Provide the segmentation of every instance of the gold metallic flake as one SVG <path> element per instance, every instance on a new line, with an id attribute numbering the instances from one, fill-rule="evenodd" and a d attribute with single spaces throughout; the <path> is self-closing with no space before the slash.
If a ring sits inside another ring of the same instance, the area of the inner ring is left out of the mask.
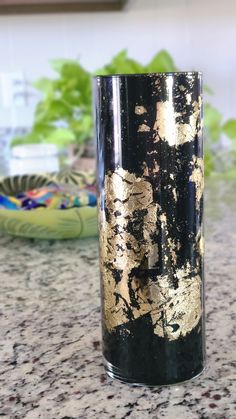
<path id="1" fill-rule="evenodd" d="M 177 202 L 177 197 L 176 188 L 172 188 L 172 190 L 173 196 L 175 201 Z"/>
<path id="2" fill-rule="evenodd" d="M 189 93 L 187 94 L 186 95 L 186 101 L 189 106 L 191 103 L 191 94 Z"/>
<path id="3" fill-rule="evenodd" d="M 198 101 L 194 101 L 192 104 L 192 112 L 189 117 L 189 123 L 176 122 L 176 118 L 181 115 L 179 113 L 175 112 L 172 100 L 169 100 L 161 102 L 157 102 L 156 107 L 156 118 L 153 129 L 157 131 L 160 138 L 163 140 L 168 142 L 170 146 L 178 146 L 187 142 L 194 140 L 196 135 L 200 134 L 202 128 L 201 119 L 201 96 L 199 96 Z M 189 93 L 187 96 L 187 104 L 190 105 L 191 103 L 191 96 Z M 181 113 L 184 114 L 184 109 Z"/>
<path id="4" fill-rule="evenodd" d="M 195 272 L 191 271 L 190 263 L 179 269 L 174 268 L 176 260 L 176 251 L 179 247 L 179 243 L 168 237 L 168 227 L 166 214 L 162 210 L 159 204 L 155 203 L 153 199 L 153 192 L 151 184 L 146 178 L 139 177 L 119 167 L 115 172 L 108 173 L 105 178 L 105 192 L 108 217 L 100 210 L 99 220 L 101 229 L 100 240 L 100 253 L 102 280 L 102 289 L 104 300 L 104 319 L 107 329 L 111 331 L 118 326 L 143 316 L 149 314 L 152 321 L 155 334 L 170 340 L 174 340 L 189 333 L 197 324 L 201 316 L 201 279 Z M 155 268 L 159 260 L 159 253 L 158 246 L 153 239 L 153 234 L 160 234 L 166 250 L 161 256 L 166 263 L 171 263 L 172 269 L 172 277 L 163 275 L 144 279 L 135 276 L 135 267 L 139 272 Z M 135 232 L 140 232 L 142 236 L 136 236 L 132 229 L 128 229 L 131 222 L 136 228 Z M 174 286 L 173 277 L 179 286 Z M 161 225 L 161 231 L 158 230 L 157 225 Z M 141 210 L 145 210 L 140 217 Z"/>
<path id="5" fill-rule="evenodd" d="M 160 169 L 160 167 L 156 161 L 155 159 L 154 162 L 154 168 L 152 170 L 153 173 L 158 173 Z"/>
<path id="6" fill-rule="evenodd" d="M 167 239 L 168 248 L 170 252 L 171 257 L 173 265 L 177 264 L 176 263 L 177 257 L 175 249 L 176 249 L 176 245 L 174 241 L 174 240 L 169 237 Z"/>
<path id="7" fill-rule="evenodd" d="M 166 101 L 162 102 L 157 102 L 156 105 L 156 121 L 155 121 L 153 129 L 159 132 L 158 133 L 158 134 L 161 139 L 166 141 L 170 144 L 168 145 L 174 146 L 176 143 L 176 131 L 175 114 L 172 102 L 170 101 Z"/>
<path id="8" fill-rule="evenodd" d="M 138 132 L 146 132 L 150 131 L 150 127 L 149 126 L 145 124 L 141 124 L 138 128 Z"/>
<path id="9" fill-rule="evenodd" d="M 200 205 L 200 201 L 202 197 L 204 189 L 204 163 L 203 159 L 195 156 L 193 156 L 193 165 L 194 167 L 191 175 L 189 179 L 190 181 L 195 183 L 196 199 L 197 208 L 199 209 Z"/>
<path id="10" fill-rule="evenodd" d="M 145 114 L 143 113 L 147 113 L 147 110 L 144 106 L 138 105 L 136 106 L 135 107 L 135 114 L 140 115 Z"/>
<path id="11" fill-rule="evenodd" d="M 167 222 L 167 218 L 165 214 L 163 212 L 159 217 L 160 220 L 162 224 L 166 224 Z"/>
<path id="12" fill-rule="evenodd" d="M 146 162 L 144 161 L 142 165 L 143 171 L 143 176 L 147 176 L 145 177 L 149 176 L 149 169 Z"/>
<path id="13" fill-rule="evenodd" d="M 202 311 L 201 302 L 201 280 L 199 276 L 190 278 L 188 269 L 183 268 L 178 283 L 178 288 L 171 287 L 167 276 L 159 277 L 157 283 L 150 284 L 151 293 L 156 304 L 153 304 L 151 315 L 154 326 L 154 332 L 159 336 L 172 340 L 178 339 L 181 336 L 186 336 L 198 323 L 200 319 Z M 178 270 L 176 275 L 178 277 Z"/>

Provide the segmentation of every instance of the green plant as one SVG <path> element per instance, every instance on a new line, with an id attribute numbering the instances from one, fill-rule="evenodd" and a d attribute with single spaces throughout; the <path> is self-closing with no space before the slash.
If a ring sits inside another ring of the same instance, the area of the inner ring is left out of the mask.
<path id="1" fill-rule="evenodd" d="M 42 78 L 35 82 L 34 85 L 42 94 L 42 99 L 38 104 L 35 111 L 33 127 L 30 133 L 24 137 L 18 137 L 14 139 L 12 144 L 48 142 L 57 144 L 60 147 L 65 147 L 67 144 L 74 143 L 81 145 L 92 136 L 92 130 L 93 126 L 92 122 L 91 83 L 91 75 L 78 62 L 71 60 L 53 60 L 52 65 L 53 69 L 57 72 L 58 76 L 56 79 Z"/>
<path id="2" fill-rule="evenodd" d="M 34 84 L 37 89 L 41 91 L 43 96 L 36 109 L 34 123 L 31 132 L 24 137 L 14 139 L 12 144 L 42 142 L 51 142 L 63 147 L 70 143 L 74 143 L 80 146 L 93 136 L 92 107 L 91 74 L 82 67 L 76 60 L 52 60 L 53 69 L 57 72 L 57 79 L 41 78 Z M 221 113 L 208 102 L 204 106 L 205 136 L 205 172 L 208 176 L 216 171 L 227 172 L 236 177 L 234 166 L 236 158 L 236 118 L 224 122 Z M 108 64 L 94 73 L 104 75 L 122 73 L 169 72 L 178 70 L 170 54 L 164 50 L 157 53 L 147 65 L 143 65 L 137 61 L 128 57 L 127 50 L 122 50 Z M 223 133 L 231 140 L 230 159 L 228 157 L 229 152 L 223 151 L 219 144 Z M 212 90 L 206 85 L 203 89 L 207 95 L 213 95 Z M 229 170 L 229 161 L 231 161 L 231 169 Z"/>
<path id="3" fill-rule="evenodd" d="M 223 173 L 227 176 L 231 175 L 236 176 L 235 164 L 236 162 L 236 119 L 230 119 L 224 122 L 222 114 L 214 107 L 210 103 L 206 102 L 204 106 L 204 114 L 205 136 L 205 170 L 207 175 L 214 173 Z M 223 135 L 227 136 L 230 142 L 229 150 L 221 145 L 221 140 Z"/>
<path id="4" fill-rule="evenodd" d="M 41 78 L 34 83 L 34 87 L 41 92 L 42 98 L 35 109 L 34 121 L 31 132 L 23 137 L 17 137 L 13 139 L 12 145 L 27 143 L 37 143 L 44 142 L 55 143 L 60 147 L 64 147 L 68 144 L 74 143 L 80 146 L 92 137 L 93 130 L 92 113 L 92 105 L 91 74 L 87 71 L 76 61 L 72 60 L 58 59 L 51 62 L 52 67 L 58 75 L 55 79 Z M 124 50 L 115 56 L 110 63 L 95 73 L 107 74 L 122 73 L 137 73 L 157 71 L 174 71 L 175 69 L 172 59 L 166 51 L 160 51 L 146 67 L 132 59 L 128 58 L 127 51 Z"/>
<path id="5" fill-rule="evenodd" d="M 128 57 L 127 50 L 123 50 L 115 56 L 112 61 L 96 72 L 96 74 L 106 75 L 109 74 L 118 74 L 116 73 L 125 74 L 139 73 L 154 72 L 167 72 L 176 71 L 177 69 L 170 55 L 167 51 L 163 50 L 157 53 L 147 65 L 142 65 L 137 61 Z"/>

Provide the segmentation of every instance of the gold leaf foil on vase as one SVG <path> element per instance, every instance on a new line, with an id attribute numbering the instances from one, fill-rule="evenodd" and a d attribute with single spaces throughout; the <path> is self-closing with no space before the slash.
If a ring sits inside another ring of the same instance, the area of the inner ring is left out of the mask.
<path id="1" fill-rule="evenodd" d="M 167 276 L 157 276 L 153 281 L 148 276 L 144 284 L 131 273 L 136 268 L 145 269 L 144 260 L 146 261 L 146 269 L 152 268 L 159 261 L 158 247 L 151 237 L 156 231 L 158 217 L 161 223 L 159 232 L 161 236 L 161 228 L 167 225 L 166 215 L 162 213 L 159 205 L 154 203 L 151 183 L 120 168 L 113 173 L 106 176 L 105 181 L 106 208 L 108 215 L 108 222 L 103 215 L 100 227 L 104 233 L 101 238 L 101 254 L 105 310 L 104 311 L 106 325 L 109 331 L 119 325 L 130 322 L 130 312 L 135 319 L 150 312 L 154 327 L 154 333 L 171 340 L 187 334 L 197 325 L 201 315 L 201 281 L 200 276 L 190 277 L 190 267 L 176 270 L 173 266 L 172 275 L 178 279 L 178 287 L 174 286 Z M 139 230 L 140 238 L 128 228 L 131 219 Z M 169 237 L 167 244 L 170 252 L 175 254 L 175 247 Z M 145 215 L 141 212 L 143 208 L 147 211 Z M 136 297 L 133 305 L 131 296 Z"/>

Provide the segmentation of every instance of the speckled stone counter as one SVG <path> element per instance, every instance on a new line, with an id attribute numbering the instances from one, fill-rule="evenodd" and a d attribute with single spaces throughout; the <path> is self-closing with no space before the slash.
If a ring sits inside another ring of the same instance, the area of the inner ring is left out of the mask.
<path id="1" fill-rule="evenodd" d="M 235 322 L 236 222 L 236 201 L 234 194 L 236 184 L 231 182 L 218 184 L 216 182 L 209 188 L 206 209 L 206 252 L 207 368 L 203 375 L 192 381 L 181 385 L 153 389 L 132 387 L 113 381 L 105 376 L 102 364 L 100 341 L 99 285 L 98 262 L 98 247 L 96 239 L 68 241 L 39 241 L 14 238 L 8 236 L 0 237 L 0 416 L 4 418 L 51 419 L 121 418 L 144 419 L 148 418 L 189 419 L 221 419 L 236 418 L 235 400 L 236 389 L 235 358 Z"/>

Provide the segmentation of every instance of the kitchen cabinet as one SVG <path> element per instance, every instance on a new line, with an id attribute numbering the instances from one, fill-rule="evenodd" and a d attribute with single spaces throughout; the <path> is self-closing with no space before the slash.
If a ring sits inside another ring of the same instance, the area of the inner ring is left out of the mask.
<path id="1" fill-rule="evenodd" d="M 123 9 L 128 0 L 68 0 L 40 0 L 1 0 L 0 5 L 0 14 L 19 14 L 42 13 L 49 13 L 82 12 L 117 11 Z"/>

